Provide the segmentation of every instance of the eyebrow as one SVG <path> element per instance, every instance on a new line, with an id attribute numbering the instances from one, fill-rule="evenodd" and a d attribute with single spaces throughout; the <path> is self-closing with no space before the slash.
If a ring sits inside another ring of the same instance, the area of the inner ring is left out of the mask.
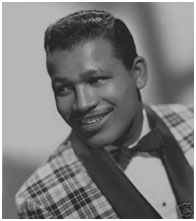
<path id="1" fill-rule="evenodd" d="M 83 80 L 88 79 L 92 77 L 97 76 L 104 74 L 105 75 L 111 76 L 115 75 L 111 72 L 108 72 L 104 71 L 101 69 L 96 70 L 92 69 L 94 70 L 89 70 L 85 72 L 80 74 L 80 78 Z M 57 82 L 63 83 L 63 84 L 67 83 L 67 84 L 71 83 L 70 84 L 74 82 L 69 79 L 65 77 L 61 77 L 57 76 L 52 79 L 52 84 L 56 83 Z"/>
<path id="2" fill-rule="evenodd" d="M 111 72 L 104 71 L 101 69 L 97 69 L 99 70 L 89 70 L 85 72 L 80 75 L 82 77 L 80 78 L 87 79 L 94 76 L 105 75 L 110 75 L 110 76 L 114 74 Z"/>
<path id="3" fill-rule="evenodd" d="M 52 79 L 52 84 L 54 84 L 58 82 L 62 83 L 63 84 L 67 83 L 71 83 L 71 82 L 68 78 L 64 77 L 56 77 Z"/>

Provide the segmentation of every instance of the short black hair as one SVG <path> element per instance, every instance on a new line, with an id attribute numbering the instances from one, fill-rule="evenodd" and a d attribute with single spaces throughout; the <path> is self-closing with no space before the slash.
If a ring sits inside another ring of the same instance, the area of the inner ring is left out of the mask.
<path id="1" fill-rule="evenodd" d="M 76 12 L 67 16 L 62 18 L 53 24 L 50 25 L 45 32 L 45 36 L 44 47 L 47 55 L 57 50 L 72 50 L 75 46 L 80 45 L 90 40 L 93 40 L 97 38 L 102 38 L 109 41 L 113 45 L 114 54 L 117 58 L 121 59 L 123 63 L 128 70 L 131 69 L 133 62 L 134 58 L 137 57 L 137 53 L 135 45 L 134 40 L 129 30 L 122 20 L 116 18 L 111 14 L 107 12 L 99 10 L 85 10 Z"/>

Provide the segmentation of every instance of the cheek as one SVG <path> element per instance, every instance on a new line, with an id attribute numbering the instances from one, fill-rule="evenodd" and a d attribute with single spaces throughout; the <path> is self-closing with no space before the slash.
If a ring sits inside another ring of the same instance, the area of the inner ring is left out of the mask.
<path id="1" fill-rule="evenodd" d="M 125 82 L 122 83 L 118 82 L 117 83 L 107 87 L 107 93 L 108 97 L 106 99 L 115 107 L 114 112 L 110 121 L 109 124 L 112 128 L 115 128 L 113 124 L 118 124 L 118 130 L 125 129 L 130 123 L 134 117 L 137 111 L 138 105 L 137 89 L 136 88 L 134 84 L 134 82 L 130 82 L 130 78 L 129 81 Z M 114 134 L 114 129 L 112 129 L 112 130 Z"/>
<path id="2" fill-rule="evenodd" d="M 56 103 L 56 106 L 59 113 L 63 118 L 63 119 L 67 121 L 70 114 L 71 114 L 72 106 L 72 99 L 65 98 L 61 97 L 59 97 L 55 99 Z"/>
<path id="3" fill-rule="evenodd" d="M 137 98 L 137 92 L 136 87 L 133 82 L 129 79 L 126 81 L 117 81 L 110 84 L 108 84 L 106 88 L 102 89 L 101 94 L 102 92 L 102 97 L 110 103 L 111 103 L 116 106 L 121 107 L 129 106 L 134 104 L 136 102 Z"/>

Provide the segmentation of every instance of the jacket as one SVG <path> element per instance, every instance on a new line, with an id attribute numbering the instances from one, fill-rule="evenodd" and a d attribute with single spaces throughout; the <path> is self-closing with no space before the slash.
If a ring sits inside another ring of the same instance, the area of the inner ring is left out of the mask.
<path id="1" fill-rule="evenodd" d="M 114 219 L 119 217 L 100 189 L 92 179 L 84 166 L 73 150 L 71 142 L 67 140 L 50 156 L 48 160 L 41 165 L 30 177 L 23 185 L 18 192 L 16 196 L 16 201 L 19 218 L 37 218 L 80 219 Z M 193 112 L 184 106 L 177 104 L 168 105 L 150 106 L 158 115 L 171 132 L 173 136 L 178 143 L 181 150 L 185 153 L 191 148 L 193 148 Z"/>

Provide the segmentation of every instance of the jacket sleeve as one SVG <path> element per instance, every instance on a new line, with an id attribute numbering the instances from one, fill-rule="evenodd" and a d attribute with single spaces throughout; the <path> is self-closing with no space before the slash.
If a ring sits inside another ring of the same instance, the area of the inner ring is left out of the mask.
<path id="1" fill-rule="evenodd" d="M 32 199 L 27 199 L 18 197 L 17 199 L 16 197 L 16 203 L 17 207 L 18 215 L 20 219 L 44 219 L 53 218 L 51 213 L 42 205 L 41 205 Z"/>

